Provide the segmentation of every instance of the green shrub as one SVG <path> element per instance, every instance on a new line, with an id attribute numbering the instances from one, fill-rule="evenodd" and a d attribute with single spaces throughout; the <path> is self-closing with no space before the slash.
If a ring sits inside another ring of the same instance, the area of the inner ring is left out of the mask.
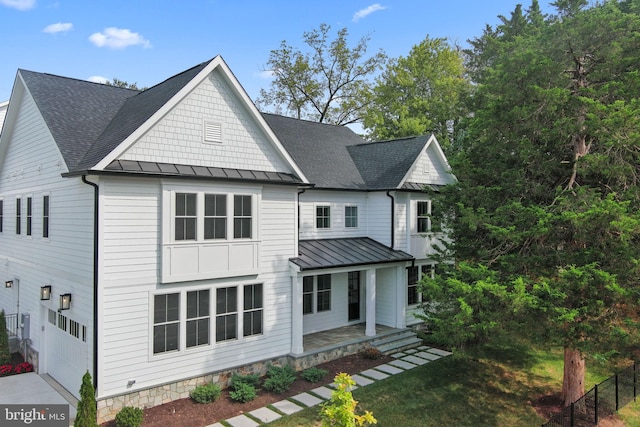
<path id="1" fill-rule="evenodd" d="M 220 396 L 221 392 L 221 388 L 217 385 L 213 383 L 208 384 L 200 385 L 190 392 L 190 397 L 195 401 L 199 403 L 210 403 L 216 400 Z"/>
<path id="2" fill-rule="evenodd" d="M 230 383 L 231 387 L 236 388 L 236 385 L 241 383 L 253 386 L 258 387 L 260 380 L 259 374 L 249 374 L 247 375 L 233 374 Z"/>
<path id="3" fill-rule="evenodd" d="M 320 381 L 328 374 L 327 370 L 320 369 L 316 367 L 312 367 L 305 370 L 301 373 L 302 378 L 312 383 L 315 383 Z"/>
<path id="4" fill-rule="evenodd" d="M 229 392 L 229 395 L 233 400 L 244 403 L 255 399 L 257 395 L 255 386 L 245 383 L 241 382 L 237 382 L 234 386 L 232 391 Z"/>
<path id="5" fill-rule="evenodd" d="M 268 368 L 267 374 L 267 378 L 264 382 L 264 387 L 269 390 L 279 394 L 288 390 L 296 378 L 295 371 L 293 368 L 287 365 L 282 367 L 272 366 Z"/>
<path id="6" fill-rule="evenodd" d="M 97 427 L 97 409 L 95 395 L 95 391 L 90 373 L 87 371 L 82 378 L 82 383 L 80 389 L 80 399 L 77 405 L 77 414 L 74 423 L 74 427 Z"/>
<path id="7" fill-rule="evenodd" d="M 9 343 L 5 314 L 3 310 L 0 310 L 0 366 L 8 364 L 11 362 L 11 354 L 9 348 Z"/>
<path id="8" fill-rule="evenodd" d="M 143 420 L 143 413 L 142 409 L 133 407 L 128 407 L 128 406 L 121 409 L 117 414 L 115 418 L 115 422 L 117 427 L 138 427 L 142 424 Z"/>

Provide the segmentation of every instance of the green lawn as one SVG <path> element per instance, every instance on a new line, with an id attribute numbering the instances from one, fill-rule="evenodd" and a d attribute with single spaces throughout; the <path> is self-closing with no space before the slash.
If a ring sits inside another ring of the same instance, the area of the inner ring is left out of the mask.
<path id="1" fill-rule="evenodd" d="M 539 396 L 560 390 L 562 374 L 562 352 L 533 351 L 521 346 L 510 344 L 506 346 L 495 346 L 471 353 L 451 356 L 413 369 L 354 391 L 354 398 L 360 402 L 359 411 L 371 410 L 381 426 L 425 427 L 432 426 L 531 426 L 540 425 L 546 421 L 535 413 L 529 402 Z M 318 408 L 310 408 L 291 416 L 285 417 L 269 425 L 274 427 L 319 426 Z M 637 402 L 623 409 L 622 416 L 628 426 L 640 426 L 640 415 Z M 590 369 L 587 378 L 587 390 L 611 374 L 601 369 Z"/>

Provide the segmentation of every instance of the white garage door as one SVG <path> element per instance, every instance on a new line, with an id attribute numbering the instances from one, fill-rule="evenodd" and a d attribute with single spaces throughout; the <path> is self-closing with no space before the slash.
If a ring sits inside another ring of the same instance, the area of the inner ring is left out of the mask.
<path id="1" fill-rule="evenodd" d="M 54 378 L 73 395 L 79 398 L 79 391 L 82 381 L 82 377 L 89 367 L 87 344 L 86 340 L 87 336 L 86 326 L 75 321 L 62 313 L 58 313 L 52 310 L 48 310 L 48 320 L 46 324 L 46 332 L 45 365 L 48 374 Z"/>

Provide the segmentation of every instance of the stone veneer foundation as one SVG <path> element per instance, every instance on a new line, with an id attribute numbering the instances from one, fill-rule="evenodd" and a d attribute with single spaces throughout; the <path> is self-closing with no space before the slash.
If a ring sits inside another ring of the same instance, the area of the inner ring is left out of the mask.
<path id="1" fill-rule="evenodd" d="M 345 356 L 357 353 L 369 344 L 365 342 L 359 342 L 313 352 L 309 352 L 298 355 L 290 355 L 258 362 L 222 371 L 213 372 L 209 374 L 158 386 L 129 393 L 108 397 L 97 401 L 97 409 L 98 423 L 113 420 L 118 412 L 125 406 L 131 406 L 141 408 L 146 408 L 164 404 L 175 400 L 189 397 L 189 393 L 198 385 L 209 383 L 216 383 L 223 389 L 228 387 L 231 376 L 235 373 L 243 375 L 254 374 L 265 375 L 269 365 L 275 365 L 280 366 L 289 365 L 298 371 Z"/>

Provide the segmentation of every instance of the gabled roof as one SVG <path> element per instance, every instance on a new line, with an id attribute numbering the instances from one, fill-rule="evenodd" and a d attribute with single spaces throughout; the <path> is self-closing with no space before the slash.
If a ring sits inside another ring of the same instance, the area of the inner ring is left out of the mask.
<path id="1" fill-rule="evenodd" d="M 367 237 L 352 238 L 323 239 L 309 240 L 299 240 L 299 256 L 289 260 L 302 271 L 376 264 L 409 261 L 415 260 L 413 256 L 402 251 L 393 249 Z"/>
<path id="2" fill-rule="evenodd" d="M 381 190 L 404 189 L 414 191 L 421 191 L 424 184 L 403 182 L 420 155 L 431 141 L 435 140 L 432 134 L 379 142 L 368 142 L 347 127 L 319 123 L 263 113 L 263 117 L 276 134 L 286 149 L 300 166 L 316 188 L 360 190 Z"/>

